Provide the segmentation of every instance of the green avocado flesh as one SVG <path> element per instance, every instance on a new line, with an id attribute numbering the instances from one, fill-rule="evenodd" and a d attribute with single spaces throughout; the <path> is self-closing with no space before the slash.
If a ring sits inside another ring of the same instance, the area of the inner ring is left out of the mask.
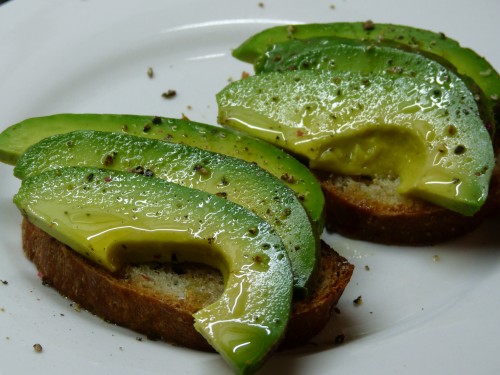
<path id="1" fill-rule="evenodd" d="M 273 45 L 292 39 L 307 39 L 325 37 L 331 37 L 353 39 L 365 42 L 370 42 L 382 45 L 392 45 L 414 51 L 419 51 L 445 60 L 455 67 L 456 71 L 461 75 L 469 77 L 480 87 L 491 106 L 495 109 L 497 120 L 500 115 L 500 76 L 490 63 L 471 49 L 463 47 L 456 41 L 447 37 L 443 34 L 408 26 L 390 24 L 355 22 L 341 22 L 335 23 L 278 26 L 266 29 L 252 36 L 233 51 L 233 56 L 243 61 L 253 63 Z"/>
<path id="2" fill-rule="evenodd" d="M 301 203 L 292 190 L 285 185 L 277 178 L 254 164 L 235 158 L 180 144 L 176 144 L 119 133 L 92 131 L 78 131 L 48 137 L 30 147 L 19 159 L 13 173 L 22 180 L 47 170 L 73 166 L 101 167 L 157 177 L 180 185 L 205 191 L 230 200 L 252 211 L 270 224 L 283 241 L 292 265 L 295 284 L 298 289 L 305 288 L 315 280 L 319 255 L 319 241 L 304 209 Z M 111 268 L 112 264 L 103 264 Z"/>
<path id="3" fill-rule="evenodd" d="M 445 66 L 440 63 L 421 54 L 390 46 L 367 44 L 356 40 L 333 38 L 316 38 L 312 39 L 299 40 L 294 39 L 274 45 L 255 61 L 255 70 L 257 74 L 274 71 L 284 72 L 291 70 L 315 69 L 337 71 L 349 71 L 372 74 L 372 73 L 413 76 L 430 82 L 448 80 L 451 86 L 455 86 L 460 90 L 464 90 L 464 84 L 473 94 L 484 123 L 489 131 L 493 130 L 495 121 L 493 111 L 482 92 L 470 78 L 457 76 L 453 71 L 453 66 Z"/>
<path id="4" fill-rule="evenodd" d="M 481 207 L 487 197 L 489 181 L 494 164 L 493 149 L 490 137 L 481 120 L 473 96 L 466 87 L 462 89 L 452 86 L 448 80 L 429 82 L 423 79 L 401 75 L 364 74 L 357 72 L 338 72 L 302 70 L 276 73 L 259 74 L 230 84 L 217 94 L 220 124 L 241 129 L 308 159 L 311 168 L 332 171 L 348 175 L 365 175 L 400 178 L 399 192 L 404 195 L 417 197 L 466 215 L 472 215 Z"/>
<path id="5" fill-rule="evenodd" d="M 301 201 L 314 225 L 321 231 L 323 226 L 324 214 L 324 197 L 320 186 L 314 175 L 301 163 L 276 147 L 272 147 L 266 142 L 232 130 L 185 120 L 147 116 L 133 115 L 99 114 L 58 114 L 49 116 L 31 118 L 10 126 L 0 134 L 0 161 L 6 163 L 14 165 L 20 156 L 28 147 L 49 136 L 79 130 L 94 130 L 123 133 L 160 140 L 171 143 L 180 143 L 231 156 L 257 164 L 279 178 L 294 191 Z"/>
<path id="6" fill-rule="evenodd" d="M 21 187 L 13 201 L 28 219 L 52 236 L 80 253 L 104 265 L 112 265 L 114 270 L 126 262 L 169 261 L 192 261 L 205 263 L 220 269 L 225 278 L 225 290 L 219 300 L 194 314 L 195 327 L 234 369 L 239 374 L 253 373 L 279 341 L 284 332 L 289 318 L 293 285 L 291 268 L 284 246 L 270 225 L 246 209 L 229 201 L 208 193 L 142 175 L 94 168 L 69 167 L 44 172 L 23 180 Z"/>

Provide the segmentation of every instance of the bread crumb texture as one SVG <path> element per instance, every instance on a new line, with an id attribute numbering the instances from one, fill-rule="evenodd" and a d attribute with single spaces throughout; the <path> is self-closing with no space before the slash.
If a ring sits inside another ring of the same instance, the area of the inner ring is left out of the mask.
<path id="1" fill-rule="evenodd" d="M 423 204 L 418 200 L 400 195 L 397 191 L 399 184 L 399 178 L 360 177 L 336 175 L 332 178 L 332 182 L 336 189 L 347 195 L 361 199 L 366 202 L 375 202 L 389 206 L 403 206 L 408 208 L 412 207 L 417 208 Z"/>
<path id="2" fill-rule="evenodd" d="M 201 264 L 189 263 L 181 264 L 145 264 L 128 266 L 125 271 L 124 278 L 130 283 L 137 287 L 144 288 L 150 292 L 172 297 L 177 299 L 184 300 L 190 304 L 202 306 L 215 302 L 219 298 L 223 292 L 224 286 L 222 274 L 218 270 Z"/>

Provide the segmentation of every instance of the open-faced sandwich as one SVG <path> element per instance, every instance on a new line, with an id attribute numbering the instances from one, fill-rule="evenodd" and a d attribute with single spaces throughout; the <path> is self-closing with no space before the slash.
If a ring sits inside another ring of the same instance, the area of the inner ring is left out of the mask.
<path id="1" fill-rule="evenodd" d="M 216 350 L 238 375 L 256 372 L 275 348 L 305 343 L 323 328 L 351 277 L 354 267 L 320 239 L 324 228 L 358 238 L 385 243 L 426 244 L 447 240 L 474 228 L 485 217 L 497 212 L 500 202 L 497 123 L 499 114 L 500 77 L 488 61 L 441 34 L 407 27 L 367 22 L 280 26 L 262 31 L 234 50 L 234 57 L 254 64 L 256 74 L 228 85 L 217 94 L 220 127 L 162 117 L 102 114 L 62 114 L 28 119 L 12 126 L 0 134 L 0 161 L 14 165 L 14 175 L 23 181 L 14 201 L 23 215 L 23 245 L 25 253 L 36 265 L 43 281 L 98 316 L 152 337 L 201 350 Z"/>
<path id="2" fill-rule="evenodd" d="M 23 246 L 26 254 L 36 265 L 43 281 L 96 315 L 154 338 L 197 349 L 218 351 L 237 373 L 253 373 L 275 348 L 304 344 L 322 329 L 352 276 L 353 266 L 320 239 L 324 223 L 324 197 L 318 182 L 308 169 L 295 159 L 277 148 L 239 132 L 184 120 L 126 115 L 62 114 L 26 120 L 9 128 L 0 135 L 0 159 L 14 165 L 14 174 L 23 181 L 14 201 L 25 217 L 23 224 Z"/>
<path id="3" fill-rule="evenodd" d="M 485 59 L 442 34 L 405 26 L 361 22 L 280 26 L 264 30 L 248 39 L 232 52 L 236 58 L 254 64 L 256 74 L 228 85 L 217 95 L 220 124 L 243 130 L 278 146 L 300 158 L 312 169 L 321 182 L 326 198 L 328 228 L 356 238 L 390 244 L 432 244 L 453 238 L 472 230 L 488 215 L 497 211 L 500 205 L 499 190 L 500 171 L 497 163 L 499 136 L 495 129 L 500 113 L 500 79 L 498 73 Z"/>

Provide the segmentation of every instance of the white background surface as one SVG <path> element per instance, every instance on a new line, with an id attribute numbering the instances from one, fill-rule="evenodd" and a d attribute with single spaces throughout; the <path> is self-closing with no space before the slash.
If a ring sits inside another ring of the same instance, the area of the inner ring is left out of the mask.
<path id="1" fill-rule="evenodd" d="M 230 50 L 255 32 L 272 25 L 294 22 L 373 21 L 406 24 L 443 32 L 486 57 L 496 68 L 500 69 L 499 27 L 500 4 L 498 0 L 457 1 L 371 0 L 263 0 L 263 8 L 258 1 L 212 0 L 129 1 L 106 0 L 14 0 L 0 7 L 0 130 L 25 118 L 61 112 L 96 112 L 144 114 L 180 117 L 183 113 L 193 120 L 216 124 L 215 94 L 231 79 L 239 78 L 243 70 L 253 72 L 251 67 L 230 57 Z M 451 243 L 425 248 L 407 248 L 380 246 L 333 236 L 325 237 L 335 248 L 358 267 L 339 305 L 340 312 L 316 341 L 317 345 L 274 355 L 262 370 L 261 374 L 315 375 L 324 374 L 498 374 L 500 370 L 500 225 L 499 219 L 488 222 L 475 232 Z M 20 239 L 20 215 L 11 200 L 20 183 L 12 176 L 12 167 L 0 164 L 0 279 L 9 283 L 0 285 L 0 374 L 50 373 L 55 374 L 229 374 L 227 367 L 217 355 L 196 352 L 163 343 L 137 340 L 138 334 L 106 323 L 83 311 L 75 311 L 70 302 L 40 283 L 35 269 L 22 255 Z M 164 100 L 160 93 L 174 88 L 178 95 L 172 100 Z M 331 345 L 340 332 L 347 337 L 343 345 Z M 44 347 L 43 353 L 35 353 L 32 346 L 38 342 Z M 365 303 L 354 307 L 352 300 L 361 295 Z M 154 68 L 154 80 L 147 77 L 147 67 Z"/>

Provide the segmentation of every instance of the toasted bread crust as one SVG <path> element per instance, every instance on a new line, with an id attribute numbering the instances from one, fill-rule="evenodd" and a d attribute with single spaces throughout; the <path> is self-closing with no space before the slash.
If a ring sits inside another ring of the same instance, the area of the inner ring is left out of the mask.
<path id="1" fill-rule="evenodd" d="M 337 184 L 334 175 L 317 174 L 325 195 L 326 227 L 328 231 L 337 232 L 348 237 L 379 243 L 397 245 L 425 245 L 437 243 L 452 239 L 475 229 L 482 221 L 484 215 L 476 215 L 472 217 L 467 217 L 422 201 L 415 201 L 410 204 L 404 203 L 398 203 L 390 204 L 359 193 L 357 194 L 350 189 L 344 190 L 341 185 Z"/>
<path id="2" fill-rule="evenodd" d="M 326 227 L 328 231 L 340 233 L 348 237 L 379 243 L 394 245 L 430 245 L 453 239 L 465 234 L 477 228 L 486 217 L 497 214 L 500 210 L 500 164 L 499 160 L 500 150 L 500 135 L 496 135 L 494 146 L 497 162 L 491 178 L 488 198 L 485 204 L 477 214 L 471 217 L 462 215 L 423 201 L 412 199 L 390 202 L 382 198 L 364 193 L 362 189 L 348 188 L 337 180 L 345 177 L 329 173 L 315 171 L 316 176 L 320 182 L 325 195 Z M 368 180 L 363 182 L 361 177 L 358 183 L 368 185 L 372 182 Z"/>
<path id="3" fill-rule="evenodd" d="M 24 219 L 22 226 L 23 249 L 27 257 L 35 264 L 44 283 L 53 287 L 59 292 L 92 313 L 110 322 L 126 327 L 155 339 L 161 339 L 171 343 L 198 350 L 211 351 L 211 347 L 194 328 L 192 314 L 203 306 L 203 298 L 179 298 L 144 287 L 129 280 L 121 274 L 112 274 L 87 260 Z M 292 308 L 292 314 L 282 346 L 295 346 L 306 342 L 321 330 L 330 318 L 332 309 L 342 294 L 350 279 L 354 266 L 323 243 L 322 249 L 321 268 L 317 286 L 314 291 L 307 299 L 295 302 Z"/>
<path id="4" fill-rule="evenodd" d="M 122 279 L 93 264 L 35 226 L 25 219 L 22 225 L 22 232 L 23 248 L 26 255 L 36 266 L 43 283 L 52 286 L 64 296 L 75 302 L 85 309 L 102 318 L 111 322 L 131 329 L 141 333 L 153 339 L 163 338 L 174 343 L 188 347 L 203 350 L 210 350 L 209 346 L 203 338 L 194 331 L 192 313 L 195 307 L 172 299 L 167 296 L 160 296 L 129 284 L 126 279 Z"/>
<path id="5" fill-rule="evenodd" d="M 386 204 L 380 201 L 344 190 L 336 184 L 334 175 L 318 175 L 322 187 L 325 195 L 326 225 L 327 231 L 336 232 L 351 238 L 391 245 L 408 245 L 413 246 L 430 245 L 454 239 L 472 231 L 480 225 L 486 217 L 497 214 L 500 208 L 500 173 L 497 173 L 491 181 L 491 193 L 485 206 L 475 216 L 465 216 L 422 201 L 415 201 L 412 205 L 398 204 Z"/>

